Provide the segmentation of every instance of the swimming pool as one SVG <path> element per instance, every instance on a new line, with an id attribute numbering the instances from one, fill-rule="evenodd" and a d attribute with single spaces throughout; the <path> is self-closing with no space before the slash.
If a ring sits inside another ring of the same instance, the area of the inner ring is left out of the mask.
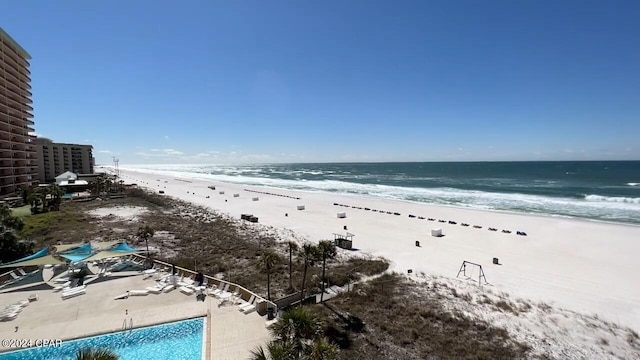
<path id="1" fill-rule="evenodd" d="M 158 360 L 171 359 L 200 360 L 204 359 L 205 328 L 205 318 L 199 318 L 114 333 L 105 335 L 85 338 L 65 342 L 59 347 L 36 348 L 0 354 L 0 360 L 38 360 L 42 359 L 55 360 L 75 360 L 78 350 L 88 348 L 105 348 L 113 350 L 120 356 L 120 360 Z"/>

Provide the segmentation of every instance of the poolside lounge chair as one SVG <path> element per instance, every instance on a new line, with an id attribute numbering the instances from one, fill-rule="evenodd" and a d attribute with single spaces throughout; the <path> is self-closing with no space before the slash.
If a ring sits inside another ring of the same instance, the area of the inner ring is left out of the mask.
<path id="1" fill-rule="evenodd" d="M 15 273 L 13 272 L 15 271 L 11 271 L 9 274 L 14 280 L 18 280 L 22 277 L 20 276 Z"/>
<path id="2" fill-rule="evenodd" d="M 129 295 L 128 293 L 125 293 L 118 295 L 113 299 L 116 300 L 126 299 L 130 296 Z"/>
<path id="3" fill-rule="evenodd" d="M 62 291 L 61 298 L 64 300 L 77 296 L 82 295 L 86 293 L 86 287 L 87 286 L 84 285 Z"/>
<path id="4" fill-rule="evenodd" d="M 234 304 L 239 300 L 241 295 L 240 294 L 240 288 L 236 286 L 235 290 L 234 291 L 231 296 Z"/>
<path id="5" fill-rule="evenodd" d="M 208 293 L 211 296 L 215 296 L 221 292 L 222 292 L 225 285 L 225 283 L 221 282 L 220 282 L 216 288 L 211 288 Z"/>
<path id="6" fill-rule="evenodd" d="M 250 313 L 256 310 L 256 298 L 254 294 L 247 303 L 246 301 L 244 304 L 239 305 L 239 311 L 244 312 L 242 313 L 246 314 Z"/>
<path id="7" fill-rule="evenodd" d="M 256 296 L 254 295 L 252 295 L 248 301 L 241 301 L 241 303 L 239 305 L 239 309 L 241 312 L 243 308 L 250 305 L 254 305 L 253 304 L 255 301 Z"/>
<path id="8" fill-rule="evenodd" d="M 9 321 L 15 319 L 18 315 L 22 308 L 20 305 L 14 304 L 15 305 L 10 305 L 5 307 L 0 313 L 0 321 Z"/>
<path id="9" fill-rule="evenodd" d="M 175 286 L 171 284 L 164 286 L 162 290 L 163 293 L 167 293 L 175 289 Z"/>
<path id="10" fill-rule="evenodd" d="M 54 290 L 52 291 L 56 292 L 61 291 L 66 289 L 70 289 L 71 282 L 69 281 L 66 282 L 66 283 L 58 285 L 52 289 Z"/>
<path id="11" fill-rule="evenodd" d="M 256 311 L 256 307 L 258 299 L 256 298 L 254 298 L 253 302 L 238 309 L 242 312 L 242 313 L 247 314 L 251 313 L 255 311 Z"/>
<path id="12" fill-rule="evenodd" d="M 158 285 L 154 286 L 146 287 L 145 290 L 152 294 L 160 294 L 162 291 L 164 287 L 165 286 L 159 286 Z"/>
<path id="13" fill-rule="evenodd" d="M 129 296 L 146 296 L 149 294 L 149 290 L 145 289 L 146 290 L 131 290 L 127 293 L 129 293 Z"/>
<path id="14" fill-rule="evenodd" d="M 226 282 L 223 288 L 220 292 L 218 292 L 215 294 L 213 295 L 217 298 L 219 298 L 224 295 L 226 296 L 226 294 L 231 294 L 228 291 L 230 284 Z"/>
<path id="15" fill-rule="evenodd" d="M 179 291 L 186 295 L 190 295 L 194 294 L 195 290 L 190 287 L 185 286 L 181 286 L 180 288 L 179 286 Z"/>
<path id="16" fill-rule="evenodd" d="M 28 274 L 21 268 L 19 268 L 16 270 L 20 276 L 25 276 Z"/>
<path id="17" fill-rule="evenodd" d="M 1 313 L 0 314 L 0 321 L 5 321 L 14 320 L 18 315 L 19 311 L 10 311 L 8 310 Z"/>
<path id="18" fill-rule="evenodd" d="M 184 278 L 176 284 L 182 287 L 184 287 L 193 288 L 195 281 L 189 278 Z"/>
<path id="19" fill-rule="evenodd" d="M 15 319 L 20 311 L 29 304 L 29 300 L 24 300 L 15 304 L 9 305 L 4 308 L 0 313 L 0 321 L 4 321 L 11 320 Z"/>

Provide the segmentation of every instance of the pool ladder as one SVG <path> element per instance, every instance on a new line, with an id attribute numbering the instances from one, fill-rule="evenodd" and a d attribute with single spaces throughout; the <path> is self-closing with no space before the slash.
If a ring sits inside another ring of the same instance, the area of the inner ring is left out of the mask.
<path id="1" fill-rule="evenodd" d="M 133 318 L 130 318 L 128 324 L 126 317 L 123 321 L 122 328 L 122 330 L 127 330 L 131 331 L 133 328 Z"/>

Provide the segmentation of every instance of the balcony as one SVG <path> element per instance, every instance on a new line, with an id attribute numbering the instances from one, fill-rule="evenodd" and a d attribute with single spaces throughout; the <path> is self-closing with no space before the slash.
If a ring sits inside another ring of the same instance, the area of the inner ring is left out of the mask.
<path id="1" fill-rule="evenodd" d="M 29 98 L 20 93 L 14 92 L 7 92 L 7 97 L 17 103 L 28 108 L 28 110 L 33 111 L 33 109 L 29 104 L 33 103 L 32 99 Z"/>
<path id="2" fill-rule="evenodd" d="M 33 116 L 32 114 L 25 110 L 16 109 L 12 107 L 8 107 L 1 103 L 0 104 L 0 117 L 6 117 L 5 122 L 14 125 L 18 126 L 22 126 L 26 125 L 30 132 L 34 130 L 28 126 L 33 126 L 33 120 L 28 118 Z"/>
<path id="3" fill-rule="evenodd" d="M 5 43 L 5 46 L 3 46 L 5 55 L 3 58 L 12 60 L 15 64 L 21 68 L 28 68 L 29 64 L 27 60 L 22 57 L 22 55 L 17 52 L 13 47 L 9 46 Z"/>
<path id="4" fill-rule="evenodd" d="M 14 96 L 6 96 L 4 94 L 0 94 L 0 102 L 8 102 L 9 106 L 9 109 L 15 110 L 17 112 L 23 114 L 28 114 L 29 118 L 34 116 L 26 111 L 33 111 L 33 107 L 28 104 L 32 104 L 32 100 L 27 98 L 22 97 L 23 102 L 19 101 L 22 100 Z M 9 93 L 9 95 L 14 95 L 10 93 Z"/>
<path id="5" fill-rule="evenodd" d="M 28 85 L 28 83 L 23 81 L 21 81 L 13 74 L 11 72 L 5 71 L 4 74 L 5 74 L 4 78 L 0 77 L 0 83 L 9 88 L 11 84 L 15 90 L 16 91 L 23 92 L 27 92 L 31 95 L 30 91 L 27 90 L 24 85 Z"/>
<path id="6" fill-rule="evenodd" d="M 31 73 L 28 67 L 24 67 L 18 63 L 19 62 L 9 56 L 4 56 L 4 64 L 5 64 L 4 68 L 6 72 L 10 72 L 28 84 L 30 81 L 30 77 Z"/>

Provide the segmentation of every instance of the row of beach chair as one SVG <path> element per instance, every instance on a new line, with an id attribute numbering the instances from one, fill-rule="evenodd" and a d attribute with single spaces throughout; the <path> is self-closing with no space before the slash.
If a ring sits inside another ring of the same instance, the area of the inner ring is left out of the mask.
<path id="1" fill-rule="evenodd" d="M 240 289 L 238 286 L 233 293 L 229 291 L 230 285 L 229 283 L 220 282 L 218 287 L 209 289 L 208 295 L 218 298 L 222 302 L 230 298 L 235 300 L 232 302 L 236 303 L 235 299 L 239 299 L 240 303 L 238 306 L 239 310 L 245 314 L 249 314 L 256 310 L 256 303 L 257 299 L 256 295 L 252 295 L 248 301 L 241 300 Z"/>
<path id="2" fill-rule="evenodd" d="M 230 301 L 234 304 L 238 304 L 238 310 L 246 314 L 256 311 L 257 302 L 259 298 L 252 294 L 248 301 L 242 300 L 240 287 L 236 287 L 234 292 L 230 291 L 231 283 L 220 282 L 217 287 L 207 287 L 207 278 L 204 278 L 204 283 L 200 286 L 192 279 L 183 275 L 171 275 L 167 269 L 157 269 L 160 271 L 152 271 L 147 270 L 143 272 L 147 275 L 145 278 L 155 277 L 156 284 L 141 290 L 131 290 L 124 294 L 116 296 L 115 299 L 122 299 L 131 296 L 146 296 L 150 294 L 158 294 L 170 292 L 176 289 L 182 293 L 189 296 L 195 293 L 214 297 L 220 300 L 221 306 L 225 301 Z"/>

